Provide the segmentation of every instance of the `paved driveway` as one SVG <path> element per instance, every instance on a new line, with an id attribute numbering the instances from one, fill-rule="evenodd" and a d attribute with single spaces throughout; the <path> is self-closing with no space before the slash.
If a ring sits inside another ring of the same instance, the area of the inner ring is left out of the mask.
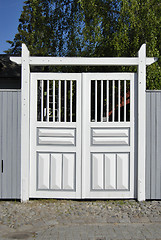
<path id="1" fill-rule="evenodd" d="M 110 201 L 106 200 L 100 201 L 81 201 L 59 200 L 33 200 L 26 203 L 23 203 L 11 201 L 0 201 L 0 239 L 39 239 L 46 240 L 51 239 L 88 240 L 122 239 L 161 239 L 161 201 L 148 201 L 139 203 L 133 200 L 122 200 Z"/>

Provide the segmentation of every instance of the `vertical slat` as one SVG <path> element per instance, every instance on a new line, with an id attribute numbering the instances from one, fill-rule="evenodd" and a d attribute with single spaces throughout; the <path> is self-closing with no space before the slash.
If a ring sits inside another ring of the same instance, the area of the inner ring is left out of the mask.
<path id="1" fill-rule="evenodd" d="M 18 155 L 17 162 L 18 160 L 17 165 L 17 177 L 16 175 L 17 179 L 17 198 L 20 198 L 21 188 L 21 92 L 18 92 L 18 106 L 17 104 L 18 111 L 17 109 L 18 113 L 18 117 L 17 128 L 18 129 L 17 136 L 17 148 L 16 148 Z"/>
<path id="2" fill-rule="evenodd" d="M 103 99 L 104 101 L 103 96 L 103 80 L 101 80 L 101 109 L 100 116 L 101 114 L 100 119 L 100 121 L 103 122 Z"/>
<path id="3" fill-rule="evenodd" d="M 49 122 L 49 80 L 47 80 L 47 122 Z"/>
<path id="4" fill-rule="evenodd" d="M 151 144 L 150 142 L 151 150 L 151 157 L 150 162 L 151 160 L 151 199 L 155 199 L 156 194 L 155 189 L 155 183 L 156 185 L 155 178 L 155 172 L 156 166 L 155 161 L 156 163 L 155 147 L 155 136 L 156 138 L 155 133 L 156 129 L 155 122 L 155 93 L 152 93 L 151 96 L 151 115 L 150 113 L 151 121 L 151 138 L 150 136 Z"/>
<path id="5" fill-rule="evenodd" d="M 17 136 L 18 128 L 17 130 L 18 117 L 17 104 L 18 106 L 17 100 L 18 102 L 18 97 L 16 92 L 10 92 L 11 95 L 12 93 L 12 124 L 11 122 L 12 128 L 12 153 L 11 153 L 12 155 L 11 170 L 12 168 L 11 175 L 12 180 L 11 185 L 11 196 L 12 198 L 16 198 L 16 197 L 17 179 L 18 162 L 17 158 L 18 159 L 16 148 L 17 143 L 18 142 L 13 140 L 17 140 Z"/>
<path id="6" fill-rule="evenodd" d="M 151 136 L 150 138 L 151 133 L 151 129 L 150 127 L 151 123 L 150 118 L 151 120 L 150 116 L 151 110 L 150 97 L 150 93 L 147 93 L 146 96 L 146 101 L 147 99 L 146 106 L 146 117 L 147 115 L 146 120 L 146 139 L 147 137 L 146 142 L 146 199 L 150 199 L 150 193 L 151 177 L 151 173 L 150 175 L 151 169 L 150 165 L 151 151 L 151 146 L 150 142 Z"/>
<path id="7" fill-rule="evenodd" d="M 155 153 L 156 159 L 156 175 L 155 173 L 156 179 L 156 184 L 155 186 L 156 190 L 156 194 L 155 198 L 158 199 L 160 199 L 161 197 L 161 169 L 161 163 L 160 159 L 161 153 L 161 135 L 161 117 L 161 102 L 160 93 L 156 93 L 156 109 L 155 107 L 156 114 L 156 118 L 155 122 L 156 126 L 156 155 Z"/>
<path id="8" fill-rule="evenodd" d="M 44 111 L 43 101 L 44 91 L 44 80 L 41 80 L 41 121 L 43 121 Z"/>
<path id="9" fill-rule="evenodd" d="M 95 122 L 97 122 L 97 80 L 95 80 Z"/>
<path id="10" fill-rule="evenodd" d="M 7 165 L 5 170 L 5 174 L 7 189 L 7 195 L 10 199 L 11 198 L 11 194 L 12 178 L 13 177 L 12 174 L 13 169 L 12 168 L 12 162 L 11 158 L 13 158 L 11 151 L 12 151 L 12 144 L 13 135 L 12 131 L 13 117 L 13 108 L 12 110 L 13 97 L 11 92 L 8 92 L 7 95 L 8 104 L 7 109 L 7 138 L 6 155 L 7 153 L 6 161 Z"/>
<path id="11" fill-rule="evenodd" d="M 61 80 L 59 80 L 59 122 L 61 122 Z"/>
<path id="12" fill-rule="evenodd" d="M 4 91 L 2 99 L 3 106 L 2 109 L 2 139 L 3 139 L 2 144 L 2 153 L 3 167 L 4 171 L 3 169 L 2 182 L 2 198 L 7 198 L 7 188 L 6 181 L 5 172 L 7 168 L 7 161 L 6 163 L 7 155 L 7 144 L 8 146 L 7 139 L 7 132 L 8 134 L 7 129 L 7 108 L 4 106 L 8 106 L 7 95 Z"/>
<path id="13" fill-rule="evenodd" d="M 115 80 L 112 80 L 113 85 L 112 90 L 112 119 L 113 123 L 115 119 L 115 109 L 114 111 L 115 107 Z"/>
<path id="14" fill-rule="evenodd" d="M 132 83 L 130 79 L 130 119 L 129 119 L 131 123 L 132 121 L 132 110 L 133 112 L 132 105 L 132 101 L 134 100 L 131 99 L 131 95 L 133 90 L 132 87 Z M 135 89 L 135 88 L 134 87 L 134 89 Z"/>
<path id="15" fill-rule="evenodd" d="M 66 122 L 66 118 L 67 106 L 67 86 L 66 85 L 67 83 L 65 79 L 64 86 L 64 122 Z"/>
<path id="16" fill-rule="evenodd" d="M 118 80 L 118 122 L 120 122 L 120 89 L 121 91 L 120 86 L 120 80 Z"/>
<path id="17" fill-rule="evenodd" d="M 70 80 L 70 122 L 72 122 L 72 100 L 73 102 L 72 97 L 72 80 Z"/>
<path id="18" fill-rule="evenodd" d="M 55 122 L 55 80 L 53 80 L 53 122 Z"/>
<path id="19" fill-rule="evenodd" d="M 126 80 L 124 80 L 124 122 L 126 122 Z"/>
<path id="20" fill-rule="evenodd" d="M 107 79 L 107 87 L 106 92 L 107 90 L 106 96 L 107 94 L 107 101 L 106 103 L 107 107 L 106 105 L 107 109 L 107 123 L 109 120 L 109 82 Z"/>
<path id="21" fill-rule="evenodd" d="M 2 172 L 1 166 L 1 162 L 2 164 L 1 160 L 2 162 L 2 105 L 3 107 L 2 103 L 3 105 L 2 98 L 2 94 L 4 93 L 0 92 L 0 184 L 1 182 L 0 187 L 0 199 L 2 196 L 1 197 L 2 187 L 2 177 L 1 170 Z"/>
<path id="22" fill-rule="evenodd" d="M 77 86 L 78 82 L 76 80 L 75 82 L 75 107 L 76 105 L 75 110 L 75 123 L 77 121 L 78 117 L 78 101 L 77 90 Z"/>

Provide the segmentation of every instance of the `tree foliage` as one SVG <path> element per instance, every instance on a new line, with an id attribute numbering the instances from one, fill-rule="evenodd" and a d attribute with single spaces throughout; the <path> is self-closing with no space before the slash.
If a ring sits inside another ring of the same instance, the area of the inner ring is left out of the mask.
<path id="1" fill-rule="evenodd" d="M 147 44 L 147 56 L 151 56 L 160 57 L 161 49 L 161 19 L 160 15 L 161 9 L 161 4 L 160 0 L 29 0 L 24 2 L 23 10 L 19 20 L 18 32 L 13 41 L 8 41 L 10 44 L 10 49 L 7 50 L 6 53 L 18 55 L 21 51 L 21 46 L 22 42 L 26 44 L 32 55 L 72 56 L 95 56 L 99 57 L 112 56 L 135 56 L 143 42 Z M 148 67 L 147 72 L 147 88 L 154 89 L 161 89 L 161 66 L 160 61 Z M 122 70 L 126 70 L 134 71 L 134 68 L 122 67 Z"/>

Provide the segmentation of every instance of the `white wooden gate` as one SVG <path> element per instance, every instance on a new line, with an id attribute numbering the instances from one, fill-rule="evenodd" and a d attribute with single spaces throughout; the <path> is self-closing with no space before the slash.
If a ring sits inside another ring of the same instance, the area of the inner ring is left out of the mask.
<path id="1" fill-rule="evenodd" d="M 83 169 L 82 173 L 83 189 L 82 187 L 83 198 L 134 198 L 134 171 L 134 87 L 135 75 L 131 73 L 104 73 L 94 74 L 83 74 L 83 86 L 82 90 L 83 94 L 83 120 L 82 124 L 83 128 L 82 137 L 82 157 Z"/>
<path id="2" fill-rule="evenodd" d="M 134 153 L 134 121 L 134 75 L 110 75 L 106 74 L 94 75 L 87 74 L 79 75 L 38 75 L 30 74 L 30 66 L 47 66 L 51 65 L 55 66 L 59 65 L 63 66 L 137 66 L 138 71 L 137 84 L 137 96 L 135 99 L 137 102 L 138 113 L 136 117 L 138 123 L 137 128 L 138 135 L 136 141 L 137 151 L 135 151 L 137 162 L 137 168 L 136 183 L 137 187 L 136 196 L 139 201 L 145 200 L 145 141 L 146 99 L 145 95 L 146 83 L 146 66 L 150 65 L 157 61 L 157 58 L 150 58 L 146 57 L 146 44 L 143 44 L 138 52 L 138 57 L 125 57 L 117 58 L 109 57 L 102 58 L 49 57 L 39 57 L 31 56 L 25 44 L 22 44 L 22 53 L 21 57 L 10 57 L 11 61 L 15 62 L 22 65 L 21 116 L 21 200 L 25 201 L 32 197 L 106 198 L 134 197 Z M 55 95 L 54 104 L 52 105 L 52 97 L 51 90 Z M 60 97 L 67 94 L 67 98 Z M 121 103 L 117 105 L 119 98 Z M 72 89 L 73 93 L 67 89 Z M 64 111 L 66 108 L 71 110 Z M 76 107 L 74 111 L 74 104 Z"/>
<path id="3" fill-rule="evenodd" d="M 30 117 L 31 121 L 30 126 L 30 150 L 30 197 L 61 198 L 81 198 L 81 74 L 67 74 L 41 73 L 37 74 L 31 73 L 31 92 Z"/>
<path id="4" fill-rule="evenodd" d="M 31 73 L 31 80 L 30 129 L 30 197 L 61 198 L 134 198 L 134 79 L 134 74 L 124 73 L 92 73 L 75 74 L 53 73 Z"/>

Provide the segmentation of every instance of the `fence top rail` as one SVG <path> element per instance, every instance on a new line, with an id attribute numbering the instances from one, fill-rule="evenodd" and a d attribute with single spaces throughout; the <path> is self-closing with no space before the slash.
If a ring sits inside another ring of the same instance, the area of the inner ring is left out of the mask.
<path id="1" fill-rule="evenodd" d="M 161 93 L 161 90 L 146 90 L 147 93 L 153 93 L 154 92 Z"/>
<path id="2" fill-rule="evenodd" d="M 21 89 L 0 89 L 0 92 L 21 92 Z"/>
<path id="3" fill-rule="evenodd" d="M 53 65 L 58 66 L 62 65 L 69 66 L 135 66 L 139 65 L 139 58 L 137 57 L 106 57 L 102 58 L 94 57 L 96 58 L 90 57 L 29 57 L 29 65 L 37 66 L 48 65 Z M 10 57 L 10 60 L 20 65 L 21 63 L 22 65 L 22 58 L 20 57 Z M 153 57 L 149 58 L 146 58 L 146 65 L 150 65 L 157 61 L 157 58 Z"/>

